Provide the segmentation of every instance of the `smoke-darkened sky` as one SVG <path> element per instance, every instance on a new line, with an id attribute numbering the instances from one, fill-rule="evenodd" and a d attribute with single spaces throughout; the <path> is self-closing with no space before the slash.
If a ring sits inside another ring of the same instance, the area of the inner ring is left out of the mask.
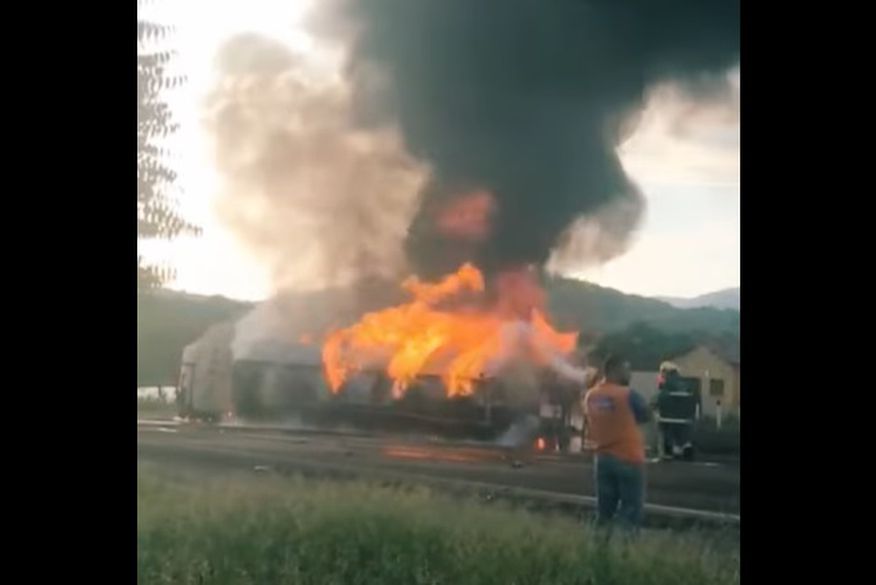
<path id="1" fill-rule="evenodd" d="M 692 92 L 710 96 L 726 91 L 726 71 L 739 60 L 739 4 L 731 0 L 670 1 L 632 0 L 350 0 L 337 12 L 348 19 L 354 32 L 348 72 L 354 81 L 358 122 L 376 127 L 398 122 L 409 153 L 430 165 L 433 173 L 406 245 L 409 256 L 420 273 L 443 273 L 469 258 L 488 270 L 524 263 L 544 264 L 555 246 L 569 243 L 564 232 L 583 216 L 598 223 L 592 243 L 576 250 L 580 264 L 598 264 L 623 252 L 642 215 L 645 203 L 639 188 L 624 170 L 616 148 L 636 128 L 649 89 L 661 82 L 677 80 Z M 450 236 L 436 228 L 435 211 L 478 188 L 491 192 L 497 203 L 488 237 L 473 242 Z M 382 84 L 369 83 L 371 70 L 383 74 Z"/>
<path id="2" fill-rule="evenodd" d="M 198 104 L 199 119 L 204 96 L 246 97 L 239 110 L 262 121 L 327 91 L 318 111 L 338 111 L 338 119 L 267 131 L 264 125 L 239 128 L 239 153 L 277 162 L 271 178 L 254 176 L 255 165 L 243 176 L 221 162 L 210 193 L 202 192 L 205 169 L 180 169 L 190 199 L 222 193 L 223 223 L 206 226 L 205 238 L 191 244 L 191 258 L 205 280 L 239 265 L 267 264 L 269 280 L 293 287 L 326 281 L 374 259 L 421 272 L 440 271 L 464 256 L 492 269 L 519 262 L 546 262 L 564 273 L 577 274 L 602 262 L 596 280 L 631 291 L 681 295 L 738 283 L 738 260 L 713 260 L 728 245 L 709 235 L 719 206 L 731 236 L 730 247 L 738 246 L 738 104 L 724 85 L 729 68 L 738 62 L 738 2 L 709 2 L 441 1 L 360 0 L 354 8 L 333 6 L 341 27 L 332 31 L 335 85 L 321 83 L 294 96 L 289 80 L 300 72 L 296 65 L 281 69 L 274 83 L 262 77 L 258 82 L 282 90 L 275 94 L 253 92 L 252 71 L 237 68 L 230 85 L 198 73 L 180 103 Z M 191 18 L 192 26 L 180 26 L 180 47 L 192 69 L 204 67 L 237 33 L 247 32 L 253 47 L 270 52 L 285 44 L 291 60 L 314 57 L 307 44 L 287 42 L 304 27 L 278 24 L 290 11 L 288 3 L 254 0 L 233 13 L 217 8 L 212 22 Z M 684 266 L 731 266 L 711 279 L 679 278 L 684 288 L 635 279 L 642 250 L 659 248 L 665 253 L 687 251 Z M 329 267 L 322 260 L 332 249 L 376 225 L 370 211 L 388 202 L 400 208 L 381 219 L 388 235 Z M 486 218 L 464 219 L 464 226 L 477 226 L 477 237 L 459 237 L 471 230 L 441 230 L 447 211 L 487 191 L 495 200 Z M 233 263 L 227 254 L 208 276 L 204 269 L 216 258 L 195 257 L 231 223 L 237 244 L 222 236 L 226 246 L 241 246 L 250 256 Z M 289 186 L 307 172 L 281 164 L 285 147 L 294 151 L 288 161 L 308 161 L 331 187 L 327 198 Z M 381 194 L 383 164 L 388 164 L 414 193 Z M 199 284 L 179 266 L 184 288 L 226 292 L 221 285 Z M 191 146 L 202 127 L 190 114 L 181 137 Z M 344 154 L 334 176 L 321 157 L 338 149 Z M 213 138 L 196 140 L 215 157 L 216 126 L 207 124 Z M 301 147 L 317 127 L 322 150 Z M 246 212 L 228 222 L 229 203 L 236 200 Z M 393 246 L 407 252 L 409 267 L 397 261 Z M 409 238 L 399 226 L 405 217 L 414 217 Z M 675 87 L 669 99 L 653 99 L 662 87 Z M 343 228 L 315 243 L 334 221 Z M 710 240 L 691 247 L 687 232 Z M 696 248 L 711 250 L 709 258 L 691 257 Z M 182 3 L 193 16 L 197 0 Z M 247 280 L 228 272 L 228 282 Z M 254 189 L 227 189 L 243 183 Z M 171 20 L 183 13 L 170 11 Z"/>

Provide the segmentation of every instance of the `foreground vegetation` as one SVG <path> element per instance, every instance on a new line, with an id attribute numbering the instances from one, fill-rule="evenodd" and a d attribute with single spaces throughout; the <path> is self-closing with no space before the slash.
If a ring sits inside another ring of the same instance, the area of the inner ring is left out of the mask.
<path id="1" fill-rule="evenodd" d="M 739 582 L 738 548 L 693 534 L 648 533 L 629 543 L 616 538 L 608 542 L 596 531 L 569 518 L 538 515 L 500 505 L 454 499 L 419 488 L 389 488 L 367 483 L 342 483 L 260 475 L 228 477 L 209 481 L 168 475 L 166 471 L 141 466 L 138 481 L 138 583 L 197 583 L 476 584 L 552 584 L 669 583 L 673 585 Z"/>

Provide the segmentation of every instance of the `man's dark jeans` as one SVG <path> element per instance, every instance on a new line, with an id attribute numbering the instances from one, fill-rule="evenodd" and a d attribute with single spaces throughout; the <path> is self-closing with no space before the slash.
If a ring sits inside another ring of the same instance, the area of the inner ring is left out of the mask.
<path id="1" fill-rule="evenodd" d="M 634 529 L 641 525 L 643 518 L 644 496 L 645 488 L 644 465 L 629 463 L 607 454 L 597 454 L 595 458 L 595 480 L 597 501 L 598 523 L 603 524 L 610 523 L 616 518 L 623 527 Z"/>

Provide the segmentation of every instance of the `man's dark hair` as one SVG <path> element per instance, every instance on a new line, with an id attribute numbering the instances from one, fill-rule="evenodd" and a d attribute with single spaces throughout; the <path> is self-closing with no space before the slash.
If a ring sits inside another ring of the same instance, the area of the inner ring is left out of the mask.
<path id="1" fill-rule="evenodd" d="M 621 355 L 612 354 L 606 358 L 603 364 L 603 374 L 607 377 L 611 376 L 620 372 L 626 360 Z"/>

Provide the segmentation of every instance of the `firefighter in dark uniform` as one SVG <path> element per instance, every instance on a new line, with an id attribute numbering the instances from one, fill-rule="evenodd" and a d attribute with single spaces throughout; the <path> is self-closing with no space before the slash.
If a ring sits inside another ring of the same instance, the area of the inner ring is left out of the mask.
<path id="1" fill-rule="evenodd" d="M 693 439 L 693 427 L 699 412 L 699 396 L 683 380 L 676 365 L 670 362 L 664 362 L 660 368 L 660 380 L 654 406 L 657 416 L 661 456 L 666 459 L 671 459 L 679 456 L 685 459 L 692 459 L 694 455 Z"/>

